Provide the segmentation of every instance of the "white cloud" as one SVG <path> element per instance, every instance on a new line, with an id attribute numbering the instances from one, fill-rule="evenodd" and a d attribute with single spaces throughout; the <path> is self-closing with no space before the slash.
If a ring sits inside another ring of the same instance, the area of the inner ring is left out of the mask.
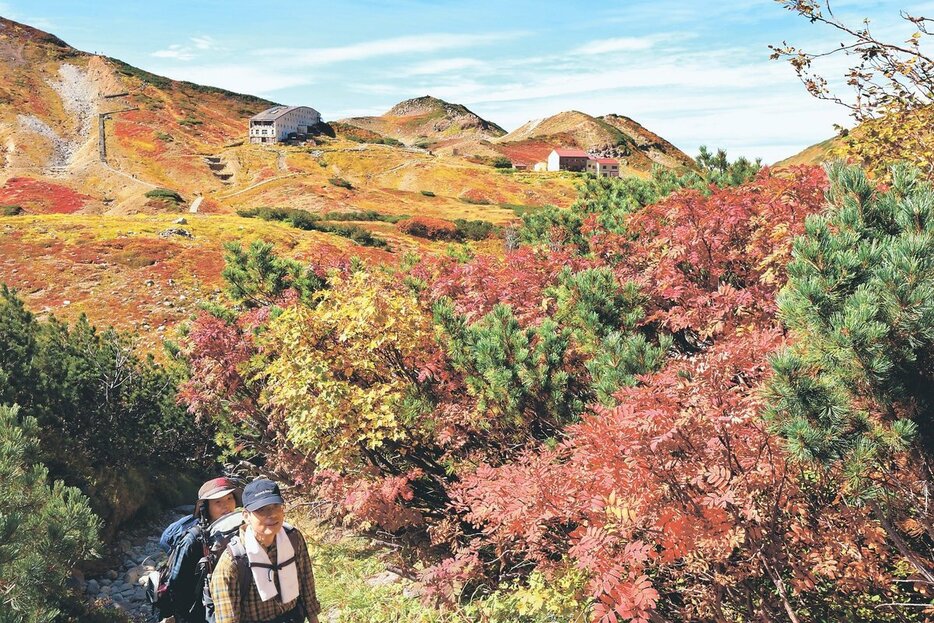
<path id="1" fill-rule="evenodd" d="M 187 61 L 195 58 L 195 54 L 188 48 L 181 45 L 176 44 L 174 45 L 170 45 L 168 48 L 151 53 L 151 56 L 158 58 L 165 58 L 183 61 Z"/>
<path id="2" fill-rule="evenodd" d="M 212 37 L 205 35 L 190 37 L 189 42 L 182 44 L 173 44 L 164 49 L 155 51 L 150 54 L 151 57 L 170 59 L 181 61 L 190 61 L 202 55 L 202 53 L 210 51 L 219 51 L 223 50 Z"/>
<path id="3" fill-rule="evenodd" d="M 487 64 L 478 60 L 469 58 L 450 58 L 426 61 L 400 70 L 400 75 L 405 76 L 415 76 L 445 74 L 456 71 L 470 69 L 470 70 L 485 69 Z"/>
<path id="4" fill-rule="evenodd" d="M 205 85 L 219 87 L 236 92 L 260 95 L 268 95 L 282 89 L 312 84 L 313 80 L 306 76 L 289 72 L 276 71 L 264 66 L 238 65 L 175 65 L 168 67 L 155 67 L 151 71 L 178 80 L 183 80 Z"/>
<path id="5" fill-rule="evenodd" d="M 378 107 L 368 107 L 364 108 L 354 108 L 340 109 L 333 111 L 333 119 L 342 119 L 355 117 L 376 116 L 382 115 L 387 107 L 380 108 Z"/>
<path id="6" fill-rule="evenodd" d="M 192 36 L 191 41 L 196 49 L 203 50 L 208 50 L 216 48 L 216 41 L 211 37 L 206 35 L 193 37 Z"/>
<path id="7" fill-rule="evenodd" d="M 616 52 L 639 51 L 647 50 L 655 45 L 661 39 L 657 36 L 649 36 L 647 37 L 626 37 L 596 40 L 592 41 L 573 50 L 576 54 L 595 55 Z"/>
<path id="8" fill-rule="evenodd" d="M 275 56 L 278 63 L 302 66 L 318 66 L 350 61 L 356 61 L 395 55 L 438 52 L 442 50 L 487 45 L 510 38 L 521 36 L 521 33 L 460 34 L 435 33 L 413 36 L 408 36 L 361 42 L 345 46 L 321 48 L 270 48 L 258 50 L 254 53 L 260 56 Z"/>

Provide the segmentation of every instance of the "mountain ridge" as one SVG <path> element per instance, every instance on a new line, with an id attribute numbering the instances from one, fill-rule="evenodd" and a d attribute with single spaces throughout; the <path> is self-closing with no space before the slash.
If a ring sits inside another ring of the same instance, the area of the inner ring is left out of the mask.
<path id="1" fill-rule="evenodd" d="M 498 125 L 481 117 L 463 105 L 448 102 L 428 95 L 401 101 L 393 106 L 383 115 L 355 117 L 341 119 L 336 122 L 349 125 L 409 144 L 421 144 L 427 147 L 442 140 L 459 139 L 489 140 L 506 134 L 505 130 Z"/>

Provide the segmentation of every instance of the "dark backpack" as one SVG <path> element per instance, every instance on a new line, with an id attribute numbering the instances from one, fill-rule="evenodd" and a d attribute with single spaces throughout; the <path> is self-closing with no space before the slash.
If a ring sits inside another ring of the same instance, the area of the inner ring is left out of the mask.
<path id="1" fill-rule="evenodd" d="M 170 576 L 170 571 L 183 552 L 181 546 L 184 538 L 176 538 L 169 556 L 148 578 L 146 590 L 147 599 L 152 606 L 154 615 L 161 619 L 173 616 L 187 620 L 204 608 L 207 623 L 213 623 L 213 603 L 210 598 L 209 587 L 210 578 L 217 561 L 236 530 L 224 532 L 208 532 L 199 523 L 185 532 L 184 536 L 191 535 L 193 539 L 192 547 L 200 549 L 200 557 L 197 561 L 193 580 L 196 589 L 188 592 L 196 600 L 201 602 L 180 603 L 177 587 Z"/>
<path id="2" fill-rule="evenodd" d="M 173 586 L 170 576 L 170 572 L 183 552 L 181 546 L 186 536 L 190 534 L 194 541 L 193 547 L 204 547 L 203 532 L 200 524 L 196 523 L 180 534 L 176 533 L 167 542 L 171 544 L 171 549 L 167 558 L 157 566 L 156 570 L 148 575 L 146 585 L 146 593 L 147 601 L 151 604 L 154 615 L 161 619 L 181 614 L 188 605 L 178 603 L 177 588 Z M 172 524 L 165 532 L 169 532 L 177 524 Z"/>

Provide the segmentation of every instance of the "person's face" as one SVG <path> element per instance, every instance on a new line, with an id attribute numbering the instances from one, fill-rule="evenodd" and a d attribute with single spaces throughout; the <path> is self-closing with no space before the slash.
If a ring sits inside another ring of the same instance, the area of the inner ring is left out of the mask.
<path id="1" fill-rule="evenodd" d="M 233 512 L 236 508 L 236 500 L 233 493 L 230 493 L 225 496 L 220 498 L 207 500 L 207 509 L 209 521 L 213 522 L 228 513 Z"/>
<path id="2" fill-rule="evenodd" d="M 269 504 L 253 511 L 244 511 L 244 518 L 248 525 L 252 530 L 258 542 L 262 545 L 268 547 L 275 539 L 276 535 L 282 527 L 284 522 L 284 508 L 282 504 Z"/>

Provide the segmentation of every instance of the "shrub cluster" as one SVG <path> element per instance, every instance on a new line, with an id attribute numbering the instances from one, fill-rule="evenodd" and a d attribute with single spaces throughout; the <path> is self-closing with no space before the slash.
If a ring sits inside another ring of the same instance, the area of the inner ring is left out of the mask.
<path id="1" fill-rule="evenodd" d="M 481 196 L 477 192 L 470 192 L 466 193 L 460 197 L 460 200 L 466 203 L 473 205 L 490 205 L 491 201 L 486 198 Z"/>
<path id="2" fill-rule="evenodd" d="M 496 226 L 488 222 L 480 220 L 473 220 L 457 219 L 453 221 L 428 217 L 418 216 L 399 221 L 396 226 L 403 233 L 432 240 L 457 241 L 475 241 L 489 238 L 497 232 Z"/>
<path id="3" fill-rule="evenodd" d="M 155 188 L 145 193 L 146 198 L 158 199 L 172 201 L 178 203 L 184 202 L 184 200 L 180 194 L 176 191 L 164 188 Z"/>
<path id="4" fill-rule="evenodd" d="M 410 235 L 435 240 L 454 240 L 456 237 L 457 229 L 453 222 L 447 220 L 428 217 L 417 216 L 398 222 L 397 227 L 400 232 Z"/>
<path id="5" fill-rule="evenodd" d="M 332 184 L 332 185 L 350 190 L 354 189 L 352 185 L 349 181 L 339 177 L 332 177 L 327 180 Z"/>
<path id="6" fill-rule="evenodd" d="M 931 369 L 934 191 L 915 174 L 894 173 L 892 188 L 877 187 L 852 167 L 830 168 L 830 178 L 818 167 L 762 172 L 739 186 L 727 167 L 722 188 L 659 175 L 641 184 L 586 179 L 574 210 L 526 214 L 524 244 L 502 256 L 434 257 L 371 270 L 359 262 L 336 265 L 312 292 L 284 281 L 270 313 L 228 311 L 196 319 L 186 350 L 194 373 L 183 391 L 193 411 L 245 430 L 265 430 L 246 444 L 314 489 L 330 510 L 369 528 L 425 539 L 419 575 L 425 599 L 453 603 L 486 596 L 470 606 L 482 618 L 516 609 L 533 620 L 582 615 L 601 622 L 665 620 L 775 620 L 782 612 L 799 621 L 921 621 L 919 610 L 880 611 L 878 604 L 925 603 L 932 541 L 925 495 L 929 485 Z M 452 223 L 410 220 L 399 225 L 453 236 Z"/>
<path id="7" fill-rule="evenodd" d="M 330 221 L 335 220 L 349 220 L 358 213 L 336 213 L 339 218 L 325 220 L 324 215 L 319 216 L 304 210 L 289 208 L 260 207 L 258 208 L 242 209 L 237 211 L 238 215 L 247 218 L 259 218 L 263 220 L 284 222 L 294 227 L 305 230 L 331 233 L 350 239 L 360 245 L 385 249 L 389 248 L 388 242 L 357 225 L 349 225 Z M 382 218 L 366 218 L 369 213 L 362 212 L 363 218 L 352 220 L 382 220 Z M 384 217 L 388 219 L 393 217 Z"/>

